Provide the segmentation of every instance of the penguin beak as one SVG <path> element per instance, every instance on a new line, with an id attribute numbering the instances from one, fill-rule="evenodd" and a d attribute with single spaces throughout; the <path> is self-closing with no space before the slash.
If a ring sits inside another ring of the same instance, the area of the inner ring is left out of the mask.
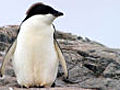
<path id="1" fill-rule="evenodd" d="M 56 17 L 63 16 L 64 14 L 62 12 L 56 11 L 55 12 L 53 15 Z"/>
<path id="2" fill-rule="evenodd" d="M 56 13 L 57 18 L 59 16 L 63 16 L 63 13 L 61 12 L 57 12 L 59 13 Z"/>

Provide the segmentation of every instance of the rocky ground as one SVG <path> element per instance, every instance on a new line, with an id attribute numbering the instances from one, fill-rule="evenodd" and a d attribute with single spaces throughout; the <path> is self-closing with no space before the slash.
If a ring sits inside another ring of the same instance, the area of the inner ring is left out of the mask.
<path id="1" fill-rule="evenodd" d="M 64 90 L 62 89 L 71 90 L 120 90 L 120 49 L 115 49 L 109 48 L 95 41 L 93 41 L 87 38 L 83 38 L 80 36 L 73 35 L 69 33 L 67 33 L 57 32 L 56 37 L 57 35 L 57 40 L 58 40 L 62 49 L 67 63 L 69 74 L 69 75 L 68 79 L 64 79 L 63 76 L 63 72 L 60 64 L 59 69 L 59 70 L 56 81 L 55 82 L 55 88 L 50 88 L 50 90 Z M 18 27 L 17 25 L 15 26 L 8 26 L 0 27 L 0 66 L 2 61 L 4 54 L 5 56 L 6 51 L 10 45 L 14 40 L 15 39 Z M 11 59 L 10 62 L 7 64 L 6 69 L 5 77 L 0 79 L 0 90 L 12 90 L 13 87 L 16 90 L 23 90 L 22 88 L 18 87 L 13 69 L 12 70 Z M 31 90 L 36 90 L 36 88 L 31 88 Z M 45 90 L 47 89 L 42 89 Z"/>

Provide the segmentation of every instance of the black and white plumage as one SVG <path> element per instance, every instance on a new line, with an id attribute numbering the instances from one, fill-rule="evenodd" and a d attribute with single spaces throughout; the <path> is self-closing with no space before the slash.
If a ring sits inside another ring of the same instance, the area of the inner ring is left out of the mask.
<path id="1" fill-rule="evenodd" d="M 21 24 L 19 29 L 18 34 L 16 39 L 11 46 L 8 51 L 4 58 L 4 60 L 0 70 L 1 74 L 2 75 L 3 75 L 6 62 L 10 59 L 11 56 L 13 56 L 13 66 L 17 79 L 18 84 L 22 86 L 28 87 L 33 86 L 41 86 L 50 87 L 53 83 L 55 81 L 58 69 L 58 67 L 59 61 L 60 61 L 63 67 L 64 73 L 65 71 L 65 75 L 67 78 L 67 70 L 66 63 L 62 54 L 61 50 L 55 37 L 55 29 L 52 23 L 56 18 L 63 15 L 64 14 L 56 10 L 49 6 L 42 3 L 36 3 L 27 11 L 27 15 L 26 17 Z"/>

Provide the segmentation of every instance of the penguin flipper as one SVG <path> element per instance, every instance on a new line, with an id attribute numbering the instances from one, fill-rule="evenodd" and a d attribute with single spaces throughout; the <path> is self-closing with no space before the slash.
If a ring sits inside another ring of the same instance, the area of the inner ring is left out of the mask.
<path id="1" fill-rule="evenodd" d="M 66 62 L 61 50 L 57 41 L 55 39 L 54 41 L 55 49 L 56 49 L 58 56 L 59 59 L 63 68 L 65 78 L 69 77 L 68 76 L 68 74 Z"/>
<path id="2" fill-rule="evenodd" d="M 4 56 L 2 64 L 0 70 L 0 76 L 2 77 L 4 73 L 5 66 L 8 61 L 8 59 L 9 61 L 11 57 L 14 53 L 16 47 L 17 41 L 18 40 L 15 40 L 12 45 L 11 45 L 7 51 L 6 55 Z"/>

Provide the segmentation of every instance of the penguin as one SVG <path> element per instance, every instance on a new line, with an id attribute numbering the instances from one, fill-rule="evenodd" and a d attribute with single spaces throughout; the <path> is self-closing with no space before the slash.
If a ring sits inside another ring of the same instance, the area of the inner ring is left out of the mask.
<path id="1" fill-rule="evenodd" d="M 59 62 L 61 62 L 62 68 L 63 66 L 64 76 L 67 77 L 68 75 L 67 66 L 61 49 L 55 35 L 56 31 L 54 24 L 53 26 L 53 21 L 60 16 L 63 16 L 63 13 L 56 10 L 51 7 L 51 6 L 50 6 L 40 2 L 33 4 L 28 10 L 25 18 L 20 25 L 19 28 L 16 39 L 7 51 L 6 55 L 4 57 L 0 70 L 0 75 L 3 76 L 4 72 L 5 66 L 8 60 L 12 59 L 13 68 L 16 76 L 17 81 L 20 86 L 23 86 L 28 88 L 33 86 L 46 87 L 51 87 L 55 80 L 57 75 Z"/>

